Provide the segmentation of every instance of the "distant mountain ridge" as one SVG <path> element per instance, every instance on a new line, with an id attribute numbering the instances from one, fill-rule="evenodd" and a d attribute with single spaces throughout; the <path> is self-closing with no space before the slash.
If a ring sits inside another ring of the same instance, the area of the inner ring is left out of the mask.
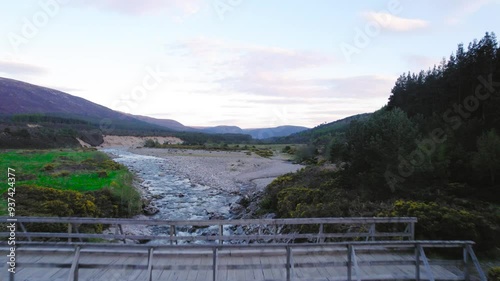
<path id="1" fill-rule="evenodd" d="M 170 119 L 159 119 L 146 116 L 133 115 L 119 112 L 79 97 L 74 96 L 60 91 L 12 79 L 0 77 L 0 115 L 7 115 L 32 114 L 45 114 L 71 118 L 83 119 L 90 122 L 99 123 L 106 118 L 112 121 L 114 125 L 119 124 L 123 127 L 127 127 L 127 124 L 133 124 L 133 128 L 143 127 L 151 129 L 160 129 L 172 130 L 180 132 L 197 132 L 213 134 L 245 134 L 250 135 L 255 139 L 260 139 L 284 136 L 309 129 L 305 127 L 295 126 L 281 126 L 274 128 L 242 129 L 236 126 L 220 126 L 204 128 L 194 128 L 186 126 L 177 121 Z"/>
<path id="2" fill-rule="evenodd" d="M 307 130 L 310 128 L 298 126 L 285 125 L 287 126 L 280 126 L 272 128 L 242 129 L 236 126 L 220 126 L 198 129 L 201 131 L 207 133 L 226 133 L 247 134 L 251 135 L 255 139 L 264 139 L 276 137 L 288 136 L 288 135 Z"/>

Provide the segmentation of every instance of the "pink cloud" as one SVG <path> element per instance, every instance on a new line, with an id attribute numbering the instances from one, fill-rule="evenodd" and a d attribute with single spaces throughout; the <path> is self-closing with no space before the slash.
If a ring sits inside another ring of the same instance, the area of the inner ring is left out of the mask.
<path id="1" fill-rule="evenodd" d="M 443 2 L 449 6 L 447 10 L 452 11 L 445 19 L 447 24 L 451 25 L 455 25 L 461 22 L 466 18 L 471 15 L 477 12 L 486 6 L 495 1 L 491 0 L 477 0 L 473 1 L 463 0 L 456 1 L 458 0 L 448 0 Z"/>
<path id="2" fill-rule="evenodd" d="M 310 74 L 321 69 L 330 67 L 341 66 L 331 54 L 318 51 L 288 49 L 275 47 L 248 45 L 206 38 L 197 38 L 166 46 L 168 51 L 178 54 L 182 54 L 186 63 L 196 61 L 193 71 L 209 73 L 213 83 L 218 84 L 222 92 L 236 92 L 254 96 L 281 97 L 293 98 L 298 97 L 309 97 L 376 98 L 388 96 L 396 78 L 371 75 L 342 78 L 308 78 Z"/>
<path id="3" fill-rule="evenodd" d="M 430 24 L 426 21 L 421 19 L 412 19 L 399 17 L 389 13 L 379 12 L 366 12 L 362 14 L 366 20 L 375 22 L 379 24 L 382 28 L 393 31 L 401 32 L 410 31 L 427 27 Z"/>
<path id="4" fill-rule="evenodd" d="M 133 0 L 79 0 L 77 4 L 93 6 L 100 9 L 110 10 L 122 13 L 134 15 L 156 14 L 166 12 L 176 14 L 188 15 L 193 14 L 199 11 L 202 5 L 202 0 L 140 0 L 142 1 Z"/>

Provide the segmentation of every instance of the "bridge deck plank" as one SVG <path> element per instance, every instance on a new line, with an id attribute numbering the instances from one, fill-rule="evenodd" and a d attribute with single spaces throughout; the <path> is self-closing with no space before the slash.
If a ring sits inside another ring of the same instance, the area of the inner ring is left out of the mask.
<path id="1" fill-rule="evenodd" d="M 286 252 L 283 247 L 275 249 L 255 249 L 243 250 L 221 249 L 219 253 L 219 265 L 218 280 L 222 281 L 247 280 L 286 280 Z M 94 280 L 148 280 L 147 271 L 147 249 L 139 249 L 133 253 L 120 253 L 120 250 L 107 250 L 104 245 L 101 252 L 81 250 L 79 276 L 79 280 L 83 281 Z M 191 281 L 212 280 L 212 254 L 210 250 L 183 250 L 177 253 L 175 249 L 162 249 L 155 252 L 153 263 L 153 280 Z M 342 265 L 347 261 L 346 250 L 340 250 L 334 247 L 325 247 L 320 250 L 309 251 L 303 250 L 293 251 L 293 262 L 297 265 L 292 272 L 295 280 L 344 280 L 348 277 L 346 267 Z M 73 252 L 67 251 L 47 251 L 39 252 L 19 251 L 18 260 L 20 267 L 16 274 L 16 280 L 66 280 L 72 260 Z M 356 252 L 363 280 L 371 280 L 387 278 L 413 278 L 415 274 L 415 266 L 411 264 L 401 265 L 371 265 L 366 262 L 395 261 L 413 261 L 413 252 L 390 252 L 379 250 L 367 251 Z M 460 276 L 452 269 L 438 265 L 430 265 L 436 279 L 458 280 Z M 40 265 L 53 263 L 66 264 L 67 268 L 29 267 L 23 267 L 22 263 L 31 263 Z M 0 280 L 8 280 L 7 269 L 4 265 L 0 274 Z M 99 264 L 109 266 L 102 268 L 84 268 L 88 265 Z M 135 266 L 142 265 L 143 269 L 126 268 L 121 265 Z M 425 269 L 421 267 L 423 279 L 427 276 Z M 0 255 L 4 256 L 6 251 L 0 248 Z"/>

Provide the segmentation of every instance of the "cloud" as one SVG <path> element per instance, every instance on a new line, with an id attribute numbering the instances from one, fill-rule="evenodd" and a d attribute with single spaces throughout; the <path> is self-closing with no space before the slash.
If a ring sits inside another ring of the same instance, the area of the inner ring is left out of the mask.
<path id="1" fill-rule="evenodd" d="M 2 73 L 12 75 L 37 75 L 44 74 L 48 71 L 46 69 L 38 66 L 33 65 L 20 62 L 8 61 L 6 61 L 0 60 L 0 73 Z"/>
<path id="2" fill-rule="evenodd" d="M 445 3 L 449 3 L 449 10 L 453 11 L 445 18 L 447 24 L 451 25 L 455 25 L 460 23 L 466 18 L 471 15 L 477 12 L 489 4 L 495 1 L 493 0 L 476 0 L 472 1 L 464 0 L 455 0 L 451 1 L 445 1 Z"/>
<path id="3" fill-rule="evenodd" d="M 138 15 L 157 14 L 166 12 L 184 16 L 196 13 L 201 9 L 203 0 L 143 0 L 139 1 L 133 0 L 78 0 L 77 4 L 91 6 L 101 9 L 109 10 L 131 15 Z"/>
<path id="4" fill-rule="evenodd" d="M 390 77 L 374 75 L 365 75 L 361 76 L 357 76 L 341 78 L 334 78 L 329 81 L 332 86 L 331 91 L 335 97 L 364 98 L 374 98 L 389 97 L 391 89 L 396 79 L 395 77 Z"/>
<path id="5" fill-rule="evenodd" d="M 183 57 L 182 66 L 191 65 L 191 70 L 217 84 L 225 92 L 236 92 L 256 95 L 277 96 L 288 96 L 301 95 L 315 87 L 314 81 L 296 77 L 301 77 L 300 73 L 324 67 L 332 67 L 336 61 L 332 55 L 325 53 L 306 50 L 297 50 L 274 47 L 241 44 L 205 38 L 196 38 L 165 46 L 168 55 L 177 55 Z"/>
<path id="6" fill-rule="evenodd" d="M 333 56 L 319 52 L 314 52 L 306 50 L 295 50 L 283 48 L 243 44 L 201 37 L 182 41 L 175 44 L 166 45 L 166 52 L 173 54 L 179 54 L 188 57 L 195 56 L 200 62 L 215 65 L 226 66 L 234 68 L 239 67 L 250 68 L 254 70 L 279 71 L 289 69 L 315 67 L 326 65 L 335 61 Z"/>
<path id="7" fill-rule="evenodd" d="M 179 54 L 185 58 L 183 65 L 195 62 L 191 69 L 210 75 L 205 75 L 205 79 L 213 79 L 208 82 L 217 84 L 220 88 L 219 94 L 224 93 L 239 93 L 254 96 L 271 97 L 279 102 L 284 99 L 334 97 L 368 98 L 388 96 L 396 78 L 372 75 L 338 78 L 316 78 L 313 73 L 324 73 L 324 68 L 340 66 L 335 57 L 327 53 L 263 46 L 245 45 L 218 40 L 203 38 L 196 38 L 166 46 L 167 53 Z M 265 100 L 255 101 L 253 103 L 265 103 Z M 273 99 L 267 101 L 273 103 Z"/>
<path id="8" fill-rule="evenodd" d="M 404 18 L 393 15 L 389 13 L 381 12 L 365 12 L 361 15 L 368 21 L 372 21 L 378 23 L 380 26 L 382 28 L 393 31 L 400 32 L 412 31 L 413 30 L 425 28 L 429 26 L 429 24 L 427 21 L 420 19 L 412 19 Z"/>
<path id="9" fill-rule="evenodd" d="M 330 53 L 319 51 L 291 49 L 233 42 L 208 38 L 193 38 L 165 45 L 165 53 L 170 65 L 180 66 L 189 78 L 189 82 L 181 89 L 182 95 L 203 104 L 197 111 L 197 116 L 191 116 L 193 120 L 199 119 L 191 124 L 201 123 L 220 122 L 213 115 L 213 107 L 224 111 L 224 117 L 228 117 L 243 127 L 247 124 L 252 127 L 270 127 L 294 123 L 301 125 L 314 126 L 322 122 L 328 122 L 354 114 L 374 111 L 386 103 L 396 78 L 376 75 L 367 75 L 347 77 L 338 77 L 328 74 L 343 66 L 343 62 Z M 205 85 L 197 90 L 191 85 Z M 236 117 L 230 116 L 228 112 L 234 113 Z"/>
<path id="10" fill-rule="evenodd" d="M 402 58 L 412 67 L 418 68 L 419 70 L 431 68 L 435 65 L 439 64 L 439 60 L 435 58 L 427 56 L 419 55 L 407 55 Z"/>

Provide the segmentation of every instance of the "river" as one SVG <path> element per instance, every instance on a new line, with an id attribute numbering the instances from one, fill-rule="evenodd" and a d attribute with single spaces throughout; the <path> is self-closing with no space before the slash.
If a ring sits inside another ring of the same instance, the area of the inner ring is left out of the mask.
<path id="1" fill-rule="evenodd" d="M 109 148 L 100 150 L 114 157 L 114 161 L 125 165 L 129 170 L 137 175 L 141 182 L 141 187 L 145 188 L 160 212 L 150 217 L 153 219 L 174 220 L 207 220 L 212 217 L 228 219 L 231 219 L 230 205 L 235 202 L 240 198 L 238 195 L 196 183 L 192 183 L 189 179 L 182 175 L 178 174 L 170 168 L 168 162 L 162 158 L 135 154 L 121 149 Z M 217 232 L 217 227 L 205 229 L 193 229 L 189 228 L 179 229 L 184 234 L 201 235 L 214 232 Z M 168 230 L 152 227 L 152 234 L 164 233 Z"/>

